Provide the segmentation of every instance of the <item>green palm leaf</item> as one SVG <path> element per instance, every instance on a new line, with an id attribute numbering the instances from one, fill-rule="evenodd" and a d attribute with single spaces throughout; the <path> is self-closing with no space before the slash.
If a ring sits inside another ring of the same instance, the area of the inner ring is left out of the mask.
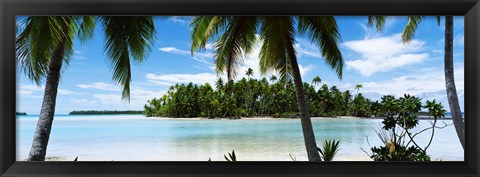
<path id="1" fill-rule="evenodd" d="M 253 16 L 249 17 L 233 17 L 226 30 L 224 34 L 215 42 L 214 47 L 214 61 L 216 68 L 216 72 L 219 73 L 227 72 L 227 76 L 228 80 L 232 80 L 236 76 L 239 65 L 243 63 L 243 59 L 242 54 L 249 53 L 252 49 L 256 41 L 256 30 L 258 22 L 258 18 Z"/>
<path id="2" fill-rule="evenodd" d="M 418 26 L 420 23 L 424 18 L 423 16 L 410 16 L 409 15 L 407 24 L 405 27 L 402 33 L 402 40 L 405 44 L 406 43 L 410 42 L 413 38 L 418 27 Z M 438 19 L 437 17 L 437 22 L 439 22 Z"/>
<path id="3" fill-rule="evenodd" d="M 340 79 L 342 78 L 342 72 L 344 61 L 341 53 L 337 44 L 340 37 L 337 24 L 335 18 L 331 16 L 318 16 L 312 17 L 300 16 L 298 20 L 298 30 L 300 34 L 306 34 L 310 38 L 312 43 L 318 46 L 328 65 L 333 69 L 334 69 Z"/>
<path id="4" fill-rule="evenodd" d="M 259 57 L 260 59 L 259 63 L 260 71 L 263 75 L 264 74 L 271 71 L 276 71 L 279 75 L 281 80 L 291 79 L 291 73 L 292 69 L 289 61 L 289 57 L 295 57 L 295 51 L 293 47 L 295 42 L 294 35 L 293 21 L 292 17 L 264 17 L 262 23 L 260 37 L 263 43 L 262 44 Z"/>
<path id="5" fill-rule="evenodd" d="M 368 26 L 375 26 L 376 30 L 379 31 L 383 31 L 385 24 L 386 17 L 384 16 L 368 16 Z"/>
<path id="6" fill-rule="evenodd" d="M 92 38 L 94 33 L 95 21 L 95 17 L 91 16 L 83 16 L 79 17 L 74 17 L 77 24 L 79 28 L 77 36 L 80 40 L 81 42 L 85 42 L 87 40 Z"/>
<path id="7" fill-rule="evenodd" d="M 16 39 L 16 55 L 17 61 L 21 67 L 21 69 L 29 79 L 39 85 L 48 72 L 48 66 L 54 50 L 65 40 L 65 52 L 64 61 L 68 62 L 73 52 L 72 42 L 78 29 L 77 25 L 73 21 L 72 17 L 60 16 L 31 16 L 33 17 L 28 17 L 22 22 L 22 26 L 26 26 Z M 79 21 L 80 25 L 81 21 Z"/>
<path id="8" fill-rule="evenodd" d="M 130 100 L 130 91 L 131 73 L 130 66 L 131 68 L 130 55 L 134 61 L 140 63 L 147 57 L 147 53 L 151 51 L 151 46 L 155 37 L 155 30 L 153 21 L 153 17 L 144 17 L 140 16 L 136 17 L 120 17 L 104 16 L 100 18 L 102 20 L 106 36 L 106 42 L 105 51 L 113 67 L 113 78 L 119 85 L 123 86 L 122 98 Z"/>
<path id="9" fill-rule="evenodd" d="M 209 39 L 211 39 L 215 37 L 218 33 L 220 29 L 224 30 L 226 26 L 228 21 L 232 17 L 220 16 L 198 16 L 193 18 L 190 24 L 190 26 L 192 29 L 192 34 L 191 38 L 192 42 L 191 52 L 193 56 L 194 52 L 194 51 L 201 50 L 205 50 L 205 47 Z"/>

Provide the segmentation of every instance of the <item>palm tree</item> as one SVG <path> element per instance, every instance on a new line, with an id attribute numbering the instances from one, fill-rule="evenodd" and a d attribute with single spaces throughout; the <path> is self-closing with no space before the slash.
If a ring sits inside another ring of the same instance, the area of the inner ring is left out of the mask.
<path id="1" fill-rule="evenodd" d="M 276 81 L 277 79 L 278 78 L 274 75 L 273 74 L 270 78 L 270 80 L 272 83 Z"/>
<path id="2" fill-rule="evenodd" d="M 39 118 L 34 136 L 31 150 L 29 154 L 28 161 L 44 161 L 55 111 L 56 100 L 62 65 L 64 62 L 68 64 L 73 53 L 73 40 L 77 37 L 83 41 L 93 36 L 94 22 L 94 18 L 89 16 L 39 16 L 35 17 L 28 17 L 23 22 L 25 28 L 18 36 L 16 40 L 16 47 L 17 51 L 16 56 L 18 62 L 27 77 L 39 86 L 45 78 L 45 88 L 43 100 Z M 105 48 L 107 55 L 112 62 L 114 72 L 113 79 L 123 86 L 122 98 L 129 100 L 131 75 L 130 70 L 130 55 L 132 55 L 135 61 L 142 61 L 146 53 L 149 49 L 148 42 L 152 40 L 154 36 L 153 18 L 149 17 L 105 17 L 101 18 L 104 23 L 106 34 L 107 44 Z"/>
<path id="3" fill-rule="evenodd" d="M 313 78 L 312 81 L 312 85 L 316 85 L 316 86 L 322 82 L 321 78 L 318 76 L 317 76 Z"/>
<path id="4" fill-rule="evenodd" d="M 294 36 L 297 30 L 302 35 L 308 36 L 315 45 L 317 45 L 330 67 L 336 71 L 338 78 L 342 78 L 343 58 L 337 44 L 339 37 L 338 29 L 335 18 L 330 16 L 320 16 L 312 17 L 300 16 L 296 17 L 288 16 L 263 17 L 249 16 L 236 17 L 214 16 L 203 16 L 192 19 L 191 26 L 193 27 L 192 34 L 192 54 L 198 50 L 205 50 L 206 43 L 211 39 L 216 37 L 220 30 L 224 34 L 219 36 L 214 45 L 215 49 L 214 61 L 217 73 L 227 72 L 227 76 L 229 80 L 233 79 L 239 64 L 243 62 L 242 58 L 242 54 L 251 52 L 257 40 L 257 29 L 260 29 L 260 39 L 262 43 L 260 54 L 260 71 L 263 75 L 271 71 L 277 71 L 282 79 L 293 79 L 295 86 L 297 100 L 308 158 L 311 161 L 319 161 L 321 160 L 318 152 L 307 103 L 294 46 L 295 42 Z M 298 20 L 298 26 L 295 30 L 295 20 Z"/>
<path id="5" fill-rule="evenodd" d="M 465 123 L 461 113 L 457 94 L 456 89 L 454 77 L 453 54 L 453 16 L 445 16 L 445 42 L 444 65 L 445 81 L 448 101 L 450 108 L 453 121 L 456 132 L 459 139 L 463 148 L 464 148 L 465 144 Z M 402 34 L 402 40 L 406 43 L 411 41 L 417 28 L 419 24 L 424 18 L 423 16 L 409 16 L 407 24 Z M 437 22 L 440 26 L 440 17 L 437 16 Z"/>
<path id="6" fill-rule="evenodd" d="M 359 90 L 364 87 L 363 86 L 362 84 L 356 84 L 355 88 L 357 91 L 356 95 L 358 95 Z"/>
<path id="7" fill-rule="evenodd" d="M 224 84 L 223 79 L 219 77 L 216 82 L 215 84 L 216 86 L 217 91 L 219 91 L 221 93 L 222 88 L 223 90 Z"/>
<path id="8" fill-rule="evenodd" d="M 250 78 L 253 74 L 253 69 L 252 68 L 248 68 L 246 72 L 246 74 L 249 80 L 250 80 Z"/>
<path id="9" fill-rule="evenodd" d="M 93 21 L 90 17 L 79 17 L 75 18 L 59 16 L 57 17 L 29 17 L 23 21 L 25 28 L 16 38 L 17 60 L 21 67 L 27 77 L 38 85 L 46 78 L 46 83 L 43 101 L 39 119 L 33 142 L 31 151 L 28 158 L 29 161 L 43 161 L 46 153 L 46 149 L 53 120 L 54 114 L 60 74 L 63 62 L 68 62 L 72 54 L 72 45 L 74 36 L 78 33 L 84 39 L 89 38 L 88 34 L 92 31 Z M 86 27 L 80 30 L 78 25 Z"/>

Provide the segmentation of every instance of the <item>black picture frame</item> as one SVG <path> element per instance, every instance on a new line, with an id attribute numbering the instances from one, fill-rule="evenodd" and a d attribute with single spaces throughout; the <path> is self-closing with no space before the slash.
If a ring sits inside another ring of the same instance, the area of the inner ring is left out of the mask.
<path id="1" fill-rule="evenodd" d="M 0 86 L 0 176 L 135 176 L 139 177 L 148 176 L 167 176 L 171 177 L 204 176 L 218 177 L 223 176 L 328 176 L 428 176 L 468 177 L 479 176 L 479 150 L 479 131 L 480 125 L 478 120 L 480 104 L 479 90 L 480 28 L 480 4 L 478 0 L 100 0 L 0 0 L 1 19 L 0 24 L 0 55 Z M 15 15 L 443 15 L 465 15 L 465 110 L 467 114 L 466 129 L 465 162 L 317 162 L 237 162 L 233 163 L 221 162 L 16 162 L 15 119 L 16 96 L 15 45 Z"/>

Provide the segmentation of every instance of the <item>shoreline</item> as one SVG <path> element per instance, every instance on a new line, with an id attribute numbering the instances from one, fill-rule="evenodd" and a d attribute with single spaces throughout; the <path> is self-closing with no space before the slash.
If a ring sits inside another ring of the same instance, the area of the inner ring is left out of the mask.
<path id="1" fill-rule="evenodd" d="M 152 119 L 175 120 L 271 120 L 278 119 L 276 120 L 293 119 L 301 119 L 298 117 L 289 118 L 287 117 L 282 117 L 278 118 L 270 116 L 264 116 L 266 117 L 258 116 L 254 116 L 252 117 L 246 117 L 232 118 L 226 117 L 222 118 L 218 117 L 214 118 L 204 117 L 156 117 L 147 117 L 145 118 Z M 332 116 L 330 117 L 311 117 L 311 119 L 377 119 L 381 120 L 385 118 L 386 117 L 365 117 L 345 116 Z M 418 119 L 421 120 L 433 120 L 435 119 L 428 116 L 419 116 Z M 442 118 L 436 120 L 453 120 L 450 116 Z"/>
<path id="2" fill-rule="evenodd" d="M 351 161 L 356 162 L 369 161 L 373 161 L 373 160 L 367 157 L 359 156 L 355 156 L 351 157 L 347 156 L 336 156 L 333 161 L 338 161 L 347 162 Z M 126 161 L 139 161 L 134 159 L 130 160 L 124 160 L 126 159 L 120 160 L 108 159 L 100 157 L 87 157 L 81 158 L 83 157 L 78 157 L 77 161 L 84 161 L 88 162 L 91 161 L 95 162 L 102 161 L 115 161 L 119 162 Z M 70 161 L 74 162 L 75 157 L 67 156 L 47 156 L 46 158 L 45 156 L 45 161 L 52 161 L 50 162 L 59 161 Z M 287 160 L 277 160 L 269 159 L 267 156 L 266 160 L 241 160 L 239 161 L 252 162 L 260 162 L 264 161 L 277 162 L 293 162 L 295 161 L 289 159 Z M 169 160 L 165 160 L 157 159 L 159 160 L 151 159 L 146 159 L 141 161 L 161 161 L 165 162 L 172 161 L 186 161 L 184 160 L 174 160 L 176 159 Z M 212 161 L 222 162 L 226 160 L 223 159 L 212 159 Z M 208 160 L 191 160 L 189 161 L 198 162 L 203 162 L 201 161 L 209 162 Z M 17 161 L 26 161 L 28 160 L 24 158 L 20 160 Z M 308 163 L 308 160 L 303 161 Z M 245 155 L 243 158 L 246 159 Z M 302 161 L 300 160 L 295 160 L 298 161 Z"/>

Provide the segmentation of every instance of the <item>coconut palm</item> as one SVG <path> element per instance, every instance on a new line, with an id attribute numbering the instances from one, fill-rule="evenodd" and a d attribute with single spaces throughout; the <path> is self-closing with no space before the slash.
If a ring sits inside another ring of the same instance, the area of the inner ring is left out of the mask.
<path id="1" fill-rule="evenodd" d="M 358 95 L 359 90 L 363 88 L 363 85 L 361 84 L 356 84 L 355 88 L 357 91 L 356 95 Z"/>
<path id="2" fill-rule="evenodd" d="M 253 74 L 253 69 L 252 68 L 248 68 L 245 74 L 247 75 L 247 76 L 249 80 L 250 78 Z"/>
<path id="3" fill-rule="evenodd" d="M 56 100 L 61 72 L 63 63 L 68 64 L 73 53 L 73 40 L 77 37 L 82 41 L 92 37 L 94 26 L 94 18 L 89 16 L 39 16 L 35 17 L 28 17 L 22 23 L 25 28 L 21 32 L 16 39 L 16 58 L 21 68 L 27 77 L 39 86 L 45 78 L 45 87 L 43 100 L 39 118 L 34 136 L 31 150 L 29 154 L 28 161 L 44 161 L 55 111 Z M 130 70 L 130 55 L 133 56 L 134 61 L 142 61 L 146 53 L 149 49 L 148 42 L 152 40 L 154 35 L 153 19 L 150 17 L 102 17 L 106 33 L 107 44 L 105 48 L 108 57 L 113 65 L 113 79 L 119 84 L 123 86 L 123 90 L 122 97 L 129 100 L 131 75 Z"/>
<path id="4" fill-rule="evenodd" d="M 87 39 L 93 30 L 93 19 L 89 17 L 70 17 L 58 16 L 56 17 L 28 17 L 22 22 L 25 29 L 16 37 L 16 47 L 17 51 L 16 56 L 18 62 L 27 77 L 38 85 L 42 84 L 42 79 L 46 79 L 45 91 L 39 119 L 35 133 L 31 151 L 28 158 L 29 161 L 43 161 L 46 153 L 46 149 L 53 120 L 55 109 L 56 99 L 61 70 L 63 62 L 68 63 L 73 52 L 73 42 L 75 35 L 80 34 L 81 39 Z"/>
<path id="5" fill-rule="evenodd" d="M 444 65 L 445 81 L 448 101 L 450 108 L 453 121 L 455 129 L 460 141 L 463 149 L 465 145 L 465 123 L 461 113 L 457 94 L 456 89 L 454 77 L 453 54 L 453 16 L 445 16 L 445 42 Z M 402 40 L 406 43 L 412 40 L 419 24 L 425 18 L 422 16 L 409 16 L 408 19 L 407 25 L 406 25 L 402 34 Z M 440 26 L 440 17 L 437 16 L 437 22 Z"/>
<path id="6" fill-rule="evenodd" d="M 275 71 L 279 73 L 282 79 L 293 79 L 295 85 L 297 102 L 300 113 L 301 121 L 308 158 L 311 161 L 317 161 L 321 160 L 318 152 L 309 112 L 294 46 L 295 42 L 294 36 L 297 31 L 301 35 L 305 35 L 310 38 L 313 44 L 317 45 L 330 67 L 336 71 L 338 78 L 342 78 L 343 58 L 337 44 L 339 37 L 338 29 L 335 18 L 330 16 L 322 16 L 310 17 L 302 16 L 294 17 L 290 16 L 282 17 L 278 16 L 272 17 L 264 17 L 246 16 L 238 17 L 234 16 L 230 17 L 218 16 L 194 17 L 191 23 L 192 29 L 192 54 L 198 50 L 204 50 L 206 44 L 210 39 L 217 38 L 214 44 L 214 61 L 217 73 L 227 72 L 228 79 L 231 80 L 235 77 L 237 68 L 243 61 L 242 55 L 251 52 L 257 41 L 257 31 L 259 28 L 260 38 L 262 44 L 260 54 L 260 73 L 265 74 L 268 72 Z M 298 26 L 294 27 L 296 19 L 298 22 Z M 217 36 L 220 31 L 224 34 Z"/>
<path id="7" fill-rule="evenodd" d="M 313 78 L 312 81 L 312 85 L 317 85 L 321 83 L 322 81 L 320 77 L 318 76 L 317 76 Z"/>
<path id="8" fill-rule="evenodd" d="M 224 84 L 223 79 L 219 77 L 216 82 L 215 84 L 216 86 L 217 91 L 221 92 L 222 88 L 223 90 Z"/>
<path id="9" fill-rule="evenodd" d="M 270 78 L 270 80 L 273 84 L 277 79 L 278 78 L 274 75 L 273 74 Z"/>

